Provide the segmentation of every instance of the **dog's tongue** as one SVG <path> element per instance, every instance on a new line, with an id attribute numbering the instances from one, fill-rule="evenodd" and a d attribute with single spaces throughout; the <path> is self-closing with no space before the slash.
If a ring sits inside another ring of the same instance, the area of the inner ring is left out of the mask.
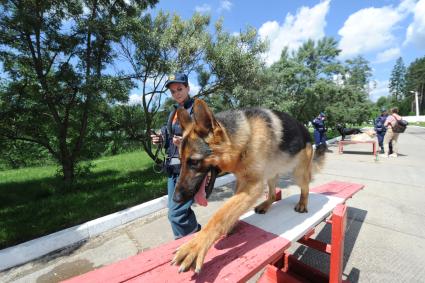
<path id="1" fill-rule="evenodd" d="M 204 179 L 200 187 L 200 188 L 197 193 L 196 193 L 194 198 L 195 202 L 202 206 L 207 206 L 208 204 L 208 202 L 206 198 L 206 193 L 205 188 L 206 190 L 206 184 L 208 176 L 207 174 Z"/>

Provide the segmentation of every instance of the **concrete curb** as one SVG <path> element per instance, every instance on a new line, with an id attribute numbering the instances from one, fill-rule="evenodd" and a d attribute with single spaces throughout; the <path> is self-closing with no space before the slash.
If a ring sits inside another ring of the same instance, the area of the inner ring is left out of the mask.
<path id="1" fill-rule="evenodd" d="M 168 197 L 164 196 L 133 207 L 75 226 L 29 241 L 1 250 L 0 251 L 0 271 L 22 264 L 43 256 L 49 253 L 62 249 L 100 234 L 108 230 L 112 229 L 141 217 L 146 216 L 167 207 Z M 229 174 L 224 176 L 217 178 L 214 187 L 219 187 L 236 180 L 233 174 Z"/>

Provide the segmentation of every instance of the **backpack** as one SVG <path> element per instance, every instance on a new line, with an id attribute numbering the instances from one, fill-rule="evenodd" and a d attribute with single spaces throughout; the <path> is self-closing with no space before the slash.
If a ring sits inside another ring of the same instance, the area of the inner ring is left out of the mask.
<path id="1" fill-rule="evenodd" d="M 393 132 L 396 133 L 402 133 L 406 130 L 408 123 L 406 120 L 401 119 L 399 120 L 394 116 L 395 120 L 396 118 L 396 122 L 395 124 L 392 128 Z"/>
<path id="2" fill-rule="evenodd" d="M 385 130 L 383 118 L 382 120 L 382 117 L 378 117 L 376 120 L 375 128 L 377 132 L 381 132 Z"/>

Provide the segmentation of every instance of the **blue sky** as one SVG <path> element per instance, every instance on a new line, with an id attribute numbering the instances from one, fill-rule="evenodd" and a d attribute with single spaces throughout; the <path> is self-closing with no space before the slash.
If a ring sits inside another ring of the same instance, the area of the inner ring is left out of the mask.
<path id="1" fill-rule="evenodd" d="M 188 0 L 183 1 L 167 0 L 161 0 L 155 8 L 178 14 L 184 18 L 190 18 L 195 11 L 211 14 L 213 23 L 222 16 L 224 20 L 224 29 L 230 33 L 239 32 L 249 26 L 256 28 L 261 38 L 269 41 L 270 49 L 264 58 L 269 65 L 279 58 L 281 50 L 286 46 L 290 48 L 296 48 L 309 38 L 317 40 L 325 36 L 331 36 L 339 41 L 339 47 L 342 51 L 340 56 L 341 60 L 348 59 L 361 54 L 369 61 L 373 71 L 373 81 L 374 89 L 371 94 L 371 98 L 374 102 L 378 97 L 388 95 L 388 80 L 396 59 L 401 56 L 407 66 L 415 59 L 425 56 L 425 0 L 406 0 L 402 1 L 388 0 L 373 1 L 361 0 L 341 0 L 289 1 L 277 0 L 269 1 L 211 0 L 200 1 Z"/>

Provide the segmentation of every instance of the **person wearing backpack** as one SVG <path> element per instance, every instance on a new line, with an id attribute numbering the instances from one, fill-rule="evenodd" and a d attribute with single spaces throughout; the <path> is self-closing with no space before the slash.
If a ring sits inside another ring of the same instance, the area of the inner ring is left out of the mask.
<path id="1" fill-rule="evenodd" d="M 375 119 L 374 128 L 375 131 L 377 135 L 379 147 L 380 147 L 380 153 L 383 154 L 385 153 L 384 146 L 384 137 L 386 133 L 387 129 L 384 125 L 388 115 L 387 109 L 385 107 L 381 107 L 381 114 Z M 389 152 L 387 153 L 391 154 L 392 152 L 392 144 L 390 141 L 389 148 Z"/>
<path id="2" fill-rule="evenodd" d="M 398 157 L 398 141 L 399 133 L 394 131 L 393 127 L 394 128 L 399 120 L 403 119 L 402 118 L 398 113 L 398 108 L 394 106 L 391 110 L 391 115 L 388 115 L 388 116 L 385 121 L 384 125 L 387 129 L 387 131 L 384 138 L 384 147 L 385 153 L 382 157 Z M 389 154 L 389 145 L 391 141 L 393 149 L 393 154 Z"/>

